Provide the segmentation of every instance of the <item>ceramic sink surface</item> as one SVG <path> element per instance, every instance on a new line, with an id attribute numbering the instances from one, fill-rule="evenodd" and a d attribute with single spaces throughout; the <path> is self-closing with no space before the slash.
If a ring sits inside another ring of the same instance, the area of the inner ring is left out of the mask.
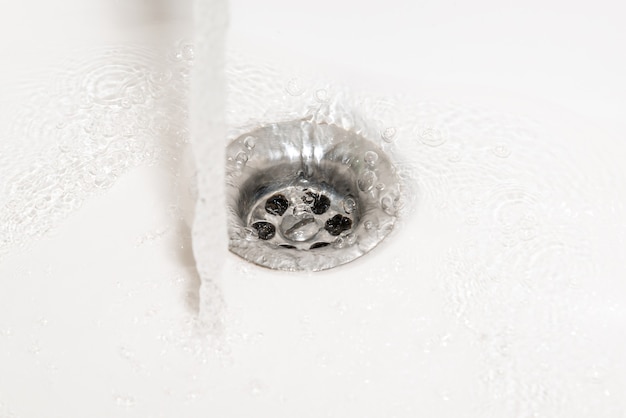
<path id="1" fill-rule="evenodd" d="M 626 93 L 626 59 L 618 51 L 626 36 L 620 3 L 531 2 L 515 8 L 488 1 L 467 3 L 390 1 L 383 4 L 321 1 L 316 3 L 231 1 L 227 49 L 227 139 L 254 127 L 311 113 L 379 133 L 371 137 L 395 162 L 406 186 L 405 209 L 396 230 L 369 254 L 342 267 L 315 273 L 287 273 L 260 268 L 228 253 L 221 276 L 201 287 L 191 249 L 192 235 L 181 206 L 180 193 L 189 189 L 180 167 L 189 148 L 187 122 L 188 78 L 193 61 L 192 5 L 188 2 L 82 2 L 67 0 L 54 5 L 41 1 L 15 4 L 1 17 L 4 55 L 0 91 L 0 417 L 134 416 L 402 417 L 515 416 L 620 417 L 626 415 L 626 337 L 626 269 L 621 261 L 626 247 L 626 173 L 623 167 Z M 199 311 L 210 321 L 198 323 Z"/>

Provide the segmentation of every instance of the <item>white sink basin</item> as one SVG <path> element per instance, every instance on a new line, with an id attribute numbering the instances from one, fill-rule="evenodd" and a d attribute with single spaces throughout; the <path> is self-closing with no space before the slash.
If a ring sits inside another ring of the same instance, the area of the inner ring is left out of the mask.
<path id="1" fill-rule="evenodd" d="M 498 3 L 457 4 L 386 2 L 385 7 L 323 1 L 303 7 L 292 2 L 232 0 L 229 44 L 227 126 L 230 138 L 242 129 L 303 114 L 307 108 L 323 108 L 331 116 L 354 114 L 381 135 L 373 138 L 394 158 L 408 187 L 406 212 L 395 232 L 369 254 L 347 265 L 319 273 L 286 273 L 256 267 L 229 253 L 221 277 L 201 288 L 191 251 L 191 236 L 180 209 L 180 193 L 190 188 L 178 174 L 185 141 L 185 78 L 192 58 L 189 3 L 151 5 L 138 1 L 88 6 L 67 0 L 57 8 L 44 4 L 18 6 L 1 20 L 6 33 L 29 34 L 4 46 L 11 59 L 0 81 L 0 187 L 0 395 L 0 417 L 131 416 L 405 417 L 416 416 L 624 416 L 626 379 L 626 288 L 622 256 L 626 248 L 626 197 L 623 138 L 626 59 L 617 51 L 626 31 L 620 23 L 621 4 L 607 2 L 590 9 L 560 2 L 525 4 L 523 9 L 505 9 Z M 20 22 L 28 18 L 42 31 L 28 32 Z M 72 195 L 65 202 L 51 191 L 57 187 Z M 208 329 L 197 324 L 199 310 L 210 320 Z"/>

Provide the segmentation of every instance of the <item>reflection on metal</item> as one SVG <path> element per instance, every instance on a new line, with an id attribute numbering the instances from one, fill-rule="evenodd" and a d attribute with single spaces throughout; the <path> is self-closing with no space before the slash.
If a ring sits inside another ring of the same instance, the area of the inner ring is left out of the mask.
<path id="1" fill-rule="evenodd" d="M 273 269 L 319 271 L 352 261 L 374 248 L 393 229 L 400 200 L 400 185 L 391 162 L 379 147 L 357 134 L 330 124 L 319 124 L 306 119 L 266 125 L 237 138 L 227 147 L 227 183 L 229 215 L 229 245 L 232 252 L 253 263 Z"/>

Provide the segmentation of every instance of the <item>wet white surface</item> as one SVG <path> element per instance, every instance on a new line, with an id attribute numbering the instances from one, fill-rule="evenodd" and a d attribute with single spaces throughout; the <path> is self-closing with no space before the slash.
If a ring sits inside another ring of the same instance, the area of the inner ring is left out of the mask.
<path id="1" fill-rule="evenodd" d="M 623 138 L 624 58 L 613 52 L 626 33 L 616 23 L 622 7 L 608 2 L 590 9 L 556 2 L 511 11 L 481 2 L 470 8 L 389 3 L 385 9 L 321 3 L 305 11 L 290 4 L 232 2 L 227 120 L 230 136 L 268 119 L 293 117 L 317 105 L 323 118 L 355 112 L 396 160 L 409 188 L 407 214 L 393 235 L 370 254 L 347 266 L 320 273 L 288 274 L 257 268 L 228 253 L 222 278 L 200 292 L 187 227 L 180 209 L 179 155 L 185 144 L 184 82 L 190 53 L 183 30 L 190 13 L 163 5 L 162 13 L 149 14 L 141 1 L 120 6 L 116 19 L 67 1 L 67 10 L 81 11 L 84 20 L 74 21 L 36 61 L 16 56 L 2 78 L 0 194 L 0 417 L 71 416 L 386 416 L 624 416 L 626 295 L 623 263 L 626 206 Z M 167 86 L 182 86 L 139 104 L 129 86 L 151 91 L 170 72 Z M 73 45 L 61 42 L 72 37 L 75 25 L 90 35 Z M 82 110 L 58 113 L 67 97 Z M 110 145 L 118 144 L 124 158 L 110 160 Z M 211 321 L 208 328 L 197 323 L 199 307 Z M 100 49 L 79 55 L 72 51 L 98 44 Z M 24 43 L 33 46 L 46 36 L 39 32 Z M 147 148 L 126 148 L 142 137 Z M 78 133 L 69 145 L 65 141 L 74 125 Z M 114 130 L 120 127 L 136 127 L 138 134 Z M 24 50 L 12 43 L 5 50 Z"/>

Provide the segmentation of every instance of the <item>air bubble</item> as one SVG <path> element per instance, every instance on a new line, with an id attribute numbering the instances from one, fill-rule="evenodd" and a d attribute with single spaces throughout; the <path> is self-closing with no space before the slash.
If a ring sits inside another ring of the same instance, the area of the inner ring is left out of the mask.
<path id="1" fill-rule="evenodd" d="M 364 192 L 366 192 L 370 191 L 373 187 L 377 179 L 376 174 L 372 171 L 368 171 L 370 170 L 364 172 L 360 178 L 358 179 L 357 184 L 360 190 Z"/>
<path id="2" fill-rule="evenodd" d="M 384 129 L 381 135 L 382 138 L 385 142 L 390 143 L 394 141 L 396 137 L 397 133 L 397 129 L 394 127 L 389 127 L 385 129 Z"/>
<path id="3" fill-rule="evenodd" d="M 424 144 L 431 147 L 437 147 L 441 145 L 446 142 L 446 138 L 443 132 L 439 129 L 432 127 L 424 127 L 419 131 L 418 136 L 419 140 Z"/>
<path id="4" fill-rule="evenodd" d="M 249 157 L 248 156 L 245 152 L 239 152 L 236 156 L 235 160 L 238 165 L 240 166 L 244 166 L 247 162 Z"/>
<path id="5" fill-rule="evenodd" d="M 250 150 L 251 150 L 255 147 L 256 143 L 256 138 L 252 136 L 249 136 L 244 139 L 244 146 Z"/>
<path id="6" fill-rule="evenodd" d="M 356 210 L 357 206 L 356 200 L 348 196 L 342 203 L 343 208 L 346 213 L 346 214 L 350 214 L 354 212 Z"/>
<path id="7" fill-rule="evenodd" d="M 390 196 L 386 196 L 381 199 L 381 207 L 385 213 L 389 214 L 390 215 L 394 215 L 395 211 L 394 207 L 393 200 Z"/>
<path id="8" fill-rule="evenodd" d="M 299 96 L 303 94 L 304 93 L 304 89 L 299 79 L 295 78 L 291 78 L 288 82 L 286 89 L 288 93 L 289 94 L 293 96 Z"/>
<path id="9" fill-rule="evenodd" d="M 353 233 L 349 234 L 345 237 L 347 245 L 353 245 L 356 243 L 357 239 L 357 235 Z"/>
<path id="10" fill-rule="evenodd" d="M 193 45 L 189 44 L 184 44 L 181 50 L 181 55 L 184 60 L 190 61 L 194 59 L 194 50 Z"/>
<path id="11" fill-rule="evenodd" d="M 373 151 L 367 151 L 364 156 L 364 161 L 370 166 L 374 166 L 379 158 L 377 153 Z"/>

